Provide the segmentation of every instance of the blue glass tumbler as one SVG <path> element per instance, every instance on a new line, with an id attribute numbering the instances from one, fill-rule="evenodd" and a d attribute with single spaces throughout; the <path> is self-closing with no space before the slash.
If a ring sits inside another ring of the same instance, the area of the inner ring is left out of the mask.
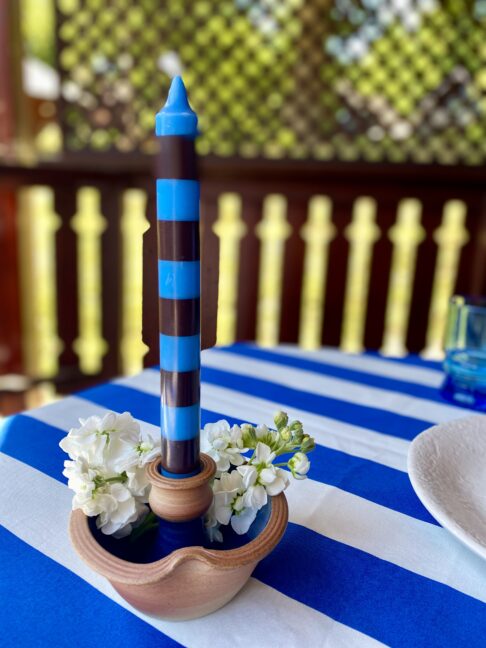
<path id="1" fill-rule="evenodd" d="M 446 331 L 445 344 L 446 357 L 444 363 L 446 378 L 442 388 L 442 396 L 456 404 L 482 411 L 486 411 L 486 298 L 475 298 L 456 295 L 450 301 Z"/>

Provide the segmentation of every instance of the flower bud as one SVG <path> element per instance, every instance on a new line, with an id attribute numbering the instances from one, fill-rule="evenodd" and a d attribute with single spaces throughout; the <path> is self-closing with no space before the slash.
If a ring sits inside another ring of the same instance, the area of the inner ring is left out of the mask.
<path id="1" fill-rule="evenodd" d="M 288 427 L 284 427 L 281 431 L 280 429 L 280 436 L 282 440 L 286 442 L 290 441 L 292 435 Z"/>
<path id="2" fill-rule="evenodd" d="M 302 432 L 303 430 L 303 426 L 301 422 L 297 420 L 291 422 L 289 427 L 292 432 Z"/>
<path id="3" fill-rule="evenodd" d="M 249 448 L 255 448 L 257 441 L 257 437 L 255 429 L 252 425 L 248 424 L 241 425 L 242 435 L 242 439 L 244 447 Z"/>
<path id="4" fill-rule="evenodd" d="M 301 450 L 302 452 L 307 453 L 311 451 L 315 448 L 315 440 L 307 435 L 303 437 L 303 440 L 301 446 Z"/>
<path id="5" fill-rule="evenodd" d="M 301 452 L 297 452 L 288 462 L 288 466 L 291 471 L 294 478 L 299 479 L 304 479 L 310 467 L 310 463 L 305 453 Z"/>
<path id="6" fill-rule="evenodd" d="M 288 414 L 282 411 L 280 411 L 275 414 L 274 418 L 274 422 L 277 428 L 278 429 L 279 429 L 286 426 L 288 422 Z"/>

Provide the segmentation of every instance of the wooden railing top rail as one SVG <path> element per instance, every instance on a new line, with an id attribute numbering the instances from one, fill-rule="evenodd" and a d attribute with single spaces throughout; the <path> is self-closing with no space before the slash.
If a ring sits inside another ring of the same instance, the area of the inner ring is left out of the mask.
<path id="1" fill-rule="evenodd" d="M 379 184 L 386 190 L 386 184 L 391 183 L 394 188 L 398 186 L 405 188 L 412 186 L 421 192 L 436 189 L 455 190 L 482 189 L 486 188 L 486 167 L 402 164 L 367 163 L 361 162 L 320 162 L 301 160 L 280 160 L 229 158 L 207 156 L 199 159 L 201 178 L 212 182 L 225 182 L 236 179 L 240 182 L 274 183 L 311 186 L 315 184 L 342 182 L 350 189 L 356 184 L 367 181 Z M 0 161 L 0 176 L 11 175 L 38 179 L 54 173 L 62 177 L 73 172 L 96 176 L 112 176 L 118 174 L 138 176 L 154 175 L 155 157 L 140 154 L 76 153 L 49 160 L 42 160 L 32 166 Z"/>

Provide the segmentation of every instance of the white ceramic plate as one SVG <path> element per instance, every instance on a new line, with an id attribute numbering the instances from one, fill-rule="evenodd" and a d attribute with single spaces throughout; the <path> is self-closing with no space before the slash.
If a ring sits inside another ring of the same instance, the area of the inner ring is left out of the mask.
<path id="1" fill-rule="evenodd" d="M 486 416 L 480 415 L 456 420 L 435 426 L 418 435 L 412 443 L 408 455 L 408 472 L 413 488 L 424 505 L 435 519 L 472 550 L 486 559 Z"/>

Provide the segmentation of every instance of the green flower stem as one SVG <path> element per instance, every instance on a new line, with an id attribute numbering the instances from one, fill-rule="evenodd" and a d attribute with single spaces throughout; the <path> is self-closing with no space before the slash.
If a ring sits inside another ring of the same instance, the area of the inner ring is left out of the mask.
<path id="1" fill-rule="evenodd" d="M 138 540 L 142 535 L 149 531 L 158 527 L 159 523 L 159 519 L 151 510 L 144 519 L 142 523 L 133 530 L 129 537 L 130 542 L 134 542 Z"/>
<path id="2" fill-rule="evenodd" d="M 95 487 L 95 491 L 100 488 L 109 483 L 122 483 L 122 484 L 126 482 L 128 478 L 126 472 L 124 472 L 117 476 L 109 478 L 104 478 L 98 475 L 94 479 Z"/>

